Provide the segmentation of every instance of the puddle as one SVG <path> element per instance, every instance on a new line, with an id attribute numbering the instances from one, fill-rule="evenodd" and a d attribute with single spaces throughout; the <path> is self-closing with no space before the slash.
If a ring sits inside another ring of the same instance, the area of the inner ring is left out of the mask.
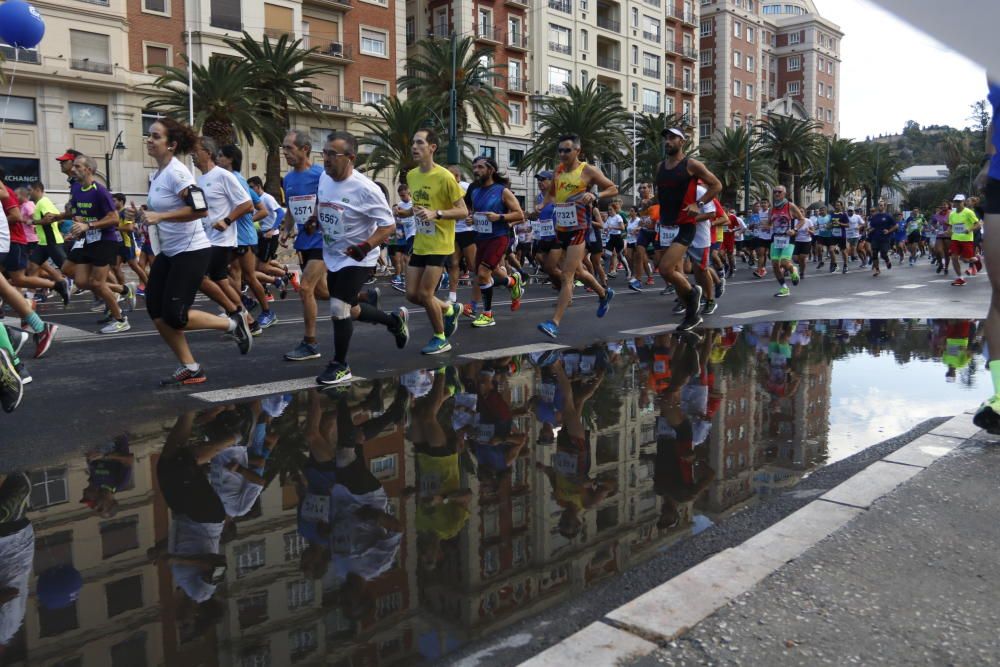
<path id="1" fill-rule="evenodd" d="M 543 352 L 357 384 L 345 390 L 303 391 L 172 417 L 153 429 L 123 434 L 53 466 L 8 473 L 0 489 L 0 640 L 3 664 L 134 666 L 152 664 L 289 665 L 293 664 L 374 665 L 434 663 L 461 646 L 557 602 L 564 601 L 720 521 L 747 504 L 791 489 L 809 472 L 895 435 L 930 417 L 956 414 L 976 405 L 989 385 L 976 321 L 851 321 L 769 324 L 701 331 L 702 337 L 662 335 L 614 341 L 575 351 Z"/>

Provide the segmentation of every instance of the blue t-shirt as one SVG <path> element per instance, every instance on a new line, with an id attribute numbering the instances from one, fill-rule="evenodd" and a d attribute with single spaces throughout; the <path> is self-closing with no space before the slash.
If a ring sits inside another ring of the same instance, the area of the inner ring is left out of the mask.
<path id="1" fill-rule="evenodd" d="M 989 177 L 1000 180 L 1000 84 L 989 82 L 989 90 L 988 99 L 992 106 L 993 116 L 993 131 L 991 140 L 994 148 L 994 153 L 991 157 L 988 173 Z"/>
<path id="2" fill-rule="evenodd" d="M 322 233 L 318 230 L 311 234 L 305 234 L 303 228 L 305 220 L 301 220 L 295 214 L 292 197 L 311 196 L 315 198 L 318 194 L 318 188 L 320 177 L 323 173 L 323 168 L 318 165 L 313 165 L 303 172 L 291 171 L 284 176 L 283 185 L 286 199 L 289 203 L 290 213 L 296 221 L 297 233 L 294 244 L 294 250 L 323 249 L 323 242 Z M 316 209 L 316 202 L 314 198 L 312 205 L 314 214 Z"/>
<path id="3" fill-rule="evenodd" d="M 893 215 L 886 213 L 876 213 L 870 217 L 869 226 L 873 240 L 883 240 L 888 238 L 888 230 L 896 223 Z"/>
<path id="4" fill-rule="evenodd" d="M 470 190 L 471 194 L 472 207 L 477 240 L 485 240 L 509 235 L 510 230 L 509 223 L 502 220 L 488 223 L 489 231 L 485 231 L 476 220 L 476 214 L 491 212 L 503 215 L 507 212 L 507 208 L 503 201 L 504 186 L 498 183 L 486 188 L 476 186 Z"/>
<path id="5" fill-rule="evenodd" d="M 256 208 L 260 201 L 260 197 L 256 193 L 248 184 L 246 180 L 239 171 L 232 171 L 233 174 L 250 197 L 254 208 L 252 212 L 239 217 L 236 221 L 238 226 L 237 242 L 239 246 L 253 246 L 257 244 L 257 230 L 253 218 L 253 214 L 256 213 Z"/>

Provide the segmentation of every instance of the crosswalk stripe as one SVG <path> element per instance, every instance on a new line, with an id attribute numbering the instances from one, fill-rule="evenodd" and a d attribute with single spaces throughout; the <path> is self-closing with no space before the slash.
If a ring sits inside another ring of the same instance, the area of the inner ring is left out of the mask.
<path id="1" fill-rule="evenodd" d="M 882 295 L 890 293 L 886 291 L 871 290 L 871 291 L 860 292 L 855 294 L 855 296 L 869 297 Z"/>
<path id="2" fill-rule="evenodd" d="M 191 396 L 200 400 L 214 403 L 235 401 L 281 393 L 318 387 L 315 376 L 304 378 L 252 385 L 202 392 L 192 393 Z M 355 375 L 353 381 L 365 380 L 365 378 Z"/>
<path id="3" fill-rule="evenodd" d="M 482 360 L 487 360 L 501 358 L 509 356 L 521 355 L 551 350 L 565 349 L 569 346 L 559 344 L 549 343 L 538 343 L 497 349 L 459 355 L 463 358 Z"/>
<path id="4" fill-rule="evenodd" d="M 667 324 L 635 329 L 619 331 L 620 334 L 643 336 L 669 332 L 674 330 L 677 328 L 677 324 Z"/>
<path id="5" fill-rule="evenodd" d="M 821 298 L 808 301 L 798 302 L 797 306 L 798 305 L 815 306 L 822 306 L 840 302 L 844 301 L 844 299 L 838 298 Z"/>
<path id="6" fill-rule="evenodd" d="M 907 284 L 903 285 L 897 286 L 897 288 L 902 289 L 915 289 L 924 287 L 927 285 L 921 284 Z"/>
<path id="7" fill-rule="evenodd" d="M 782 311 L 772 310 L 754 310 L 735 314 L 725 315 L 722 317 L 734 319 L 748 319 L 767 316 L 779 313 Z"/>

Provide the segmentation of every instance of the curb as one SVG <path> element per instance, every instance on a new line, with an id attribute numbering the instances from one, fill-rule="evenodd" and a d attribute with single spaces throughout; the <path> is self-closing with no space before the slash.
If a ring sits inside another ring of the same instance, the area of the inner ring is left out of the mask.
<path id="1" fill-rule="evenodd" d="M 609 613 L 604 617 L 521 664 L 527 667 L 562 667 L 568 664 L 622 664 L 652 653 L 660 644 L 671 641 L 755 586 L 764 579 L 866 511 L 878 500 L 980 432 L 972 422 L 972 414 L 967 412 L 950 419 L 929 432 L 872 464 L 797 511 L 737 546 L 726 549 Z"/>

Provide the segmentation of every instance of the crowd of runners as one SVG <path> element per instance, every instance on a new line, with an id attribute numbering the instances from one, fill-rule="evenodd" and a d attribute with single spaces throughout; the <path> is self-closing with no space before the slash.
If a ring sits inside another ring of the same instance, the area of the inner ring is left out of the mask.
<path id="1" fill-rule="evenodd" d="M 292 362 L 322 357 L 317 332 L 320 303 L 330 311 L 334 353 L 318 384 L 342 384 L 352 379 L 348 358 L 354 320 L 383 326 L 400 349 L 409 343 L 409 309 L 381 310 L 375 272 L 391 274 L 390 285 L 426 311 L 433 333 L 420 351 L 427 356 L 447 352 L 464 316 L 471 328 L 494 327 L 501 319 L 493 307 L 497 286 L 509 293 L 511 311 L 517 311 L 528 285 L 559 293 L 551 315 L 536 328 L 555 339 L 578 287 L 599 297 L 595 317 L 605 317 L 616 293 L 613 280 L 635 292 L 652 291 L 676 297 L 672 308 L 682 332 L 698 326 L 717 309 L 728 279 L 740 271 L 761 280 L 773 274 L 781 298 L 810 273 L 871 269 L 873 277 L 896 266 L 923 263 L 962 286 L 982 269 L 979 202 L 959 194 L 933 212 L 890 212 L 882 202 L 868 214 L 846 205 L 799 207 L 780 183 L 773 186 L 770 198 L 741 213 L 720 203 L 721 182 L 701 162 L 684 154 L 685 131 L 673 128 L 663 131 L 666 158 L 655 168 L 655 181 L 638 185 L 639 203 L 626 207 L 614 182 L 582 157 L 579 136 L 562 135 L 555 147 L 556 168 L 537 173 L 539 195 L 526 206 L 491 156 L 474 158 L 470 183 L 457 168 L 434 163 L 439 141 L 433 129 L 417 130 L 411 142 L 416 167 L 401 175 L 395 194 L 355 169 L 358 140 L 346 131 L 333 132 L 319 148 L 303 130 L 289 130 L 281 146 L 289 169 L 282 182 L 283 204 L 266 192 L 259 177 L 243 178 L 241 149 L 199 136 L 183 123 L 164 117 L 150 127 L 145 148 L 155 163 L 145 204 L 139 206 L 97 182 L 95 159 L 72 150 L 57 158 L 70 184 L 70 200 L 62 211 L 52 203 L 40 181 L 22 189 L 0 188 L 0 260 L 0 298 L 22 327 L 0 327 L 0 383 L 4 409 L 14 410 L 30 377 L 21 357 L 25 344 L 33 339 L 35 359 L 46 355 L 58 327 L 35 314 L 35 303 L 52 298 L 92 298 L 105 336 L 130 330 L 129 316 L 139 298 L 179 364 L 162 386 L 195 385 L 208 379 L 186 342 L 185 331 L 213 329 L 229 335 L 242 355 L 250 352 L 254 338 L 278 320 L 268 304 L 293 289 L 299 293 L 303 312 L 303 337 L 283 357 Z M 293 268 L 277 261 L 278 248 L 291 242 L 299 262 Z M 199 291 L 219 307 L 219 313 L 191 308 Z M 471 286 L 469 301 L 458 302 L 458 287 Z M 322 153 L 322 164 L 312 164 L 314 150 Z M 186 165 L 189 155 L 199 176 Z"/>

